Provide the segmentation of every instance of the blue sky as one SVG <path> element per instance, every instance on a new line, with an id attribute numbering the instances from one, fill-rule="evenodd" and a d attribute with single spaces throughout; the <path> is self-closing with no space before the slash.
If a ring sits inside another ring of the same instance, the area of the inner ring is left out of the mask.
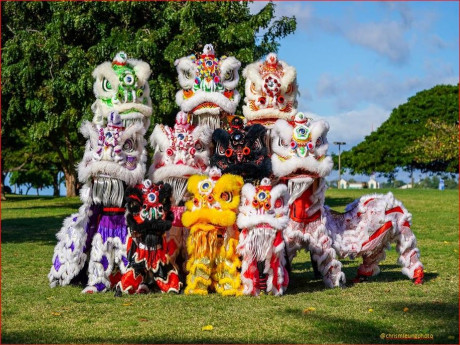
<path id="1" fill-rule="evenodd" d="M 329 142 L 346 141 L 348 149 L 360 142 L 388 118 L 392 110 L 417 92 L 441 84 L 457 84 L 459 74 L 459 2 L 420 2 L 329 2 L 277 1 L 275 13 L 279 16 L 297 16 L 297 29 L 295 33 L 283 39 L 278 54 L 279 58 L 296 67 L 300 94 L 298 110 L 310 113 L 315 118 L 322 118 L 330 122 L 331 128 L 328 137 Z M 263 1 L 252 3 L 252 12 L 257 11 L 267 3 Z M 331 145 L 330 152 L 336 152 L 338 148 Z"/>

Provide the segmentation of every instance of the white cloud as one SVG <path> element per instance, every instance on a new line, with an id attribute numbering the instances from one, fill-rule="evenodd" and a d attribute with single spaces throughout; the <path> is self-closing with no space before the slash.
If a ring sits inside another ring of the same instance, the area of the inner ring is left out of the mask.
<path id="1" fill-rule="evenodd" d="M 424 67 L 424 74 L 417 76 L 399 76 L 396 71 L 392 72 L 388 71 L 368 75 L 350 74 L 333 76 L 327 73 L 322 74 L 316 82 L 315 91 L 313 99 L 317 96 L 318 100 L 331 98 L 336 108 L 340 111 L 347 111 L 356 108 L 360 105 L 370 103 L 376 104 L 385 109 L 392 109 L 405 102 L 418 91 L 431 88 L 440 84 L 449 84 L 453 85 L 458 83 L 458 79 L 452 65 L 448 63 L 440 61 L 428 61 Z"/>
<path id="2" fill-rule="evenodd" d="M 385 109 L 375 104 L 371 104 L 366 109 L 344 112 L 336 115 L 326 116 L 311 114 L 314 119 L 322 119 L 328 121 L 330 125 L 330 129 L 328 135 L 328 140 L 330 144 L 330 151 L 336 152 L 333 143 L 335 141 L 343 141 L 347 143 L 346 149 L 349 149 L 364 140 L 365 136 L 369 135 L 374 130 L 376 130 L 389 116 L 392 110 Z"/>
<path id="3" fill-rule="evenodd" d="M 405 62 L 409 58 L 410 52 L 409 44 L 404 37 L 407 28 L 401 23 L 392 21 L 394 22 L 384 22 L 378 23 L 374 22 L 366 23 L 356 23 L 358 24 L 348 26 L 344 31 L 345 37 L 352 43 L 368 48 L 389 59 L 393 62 L 400 63 Z"/>

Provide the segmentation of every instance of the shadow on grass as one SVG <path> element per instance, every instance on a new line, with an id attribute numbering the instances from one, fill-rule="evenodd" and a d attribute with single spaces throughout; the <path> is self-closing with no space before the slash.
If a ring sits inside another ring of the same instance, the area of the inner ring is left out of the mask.
<path id="1" fill-rule="evenodd" d="M 346 205 L 347 205 L 355 200 L 355 198 L 345 197 L 338 198 L 334 198 L 326 197 L 325 200 L 325 205 L 326 205 L 332 208 L 335 207 L 341 207 L 344 209 Z"/>
<path id="2" fill-rule="evenodd" d="M 294 294 L 317 291 L 327 289 L 324 285 L 322 278 L 315 277 L 311 261 L 307 259 L 305 262 L 293 262 L 291 271 L 289 274 L 289 286 L 285 294 Z M 381 271 L 378 276 L 371 277 L 362 283 L 363 284 L 379 283 L 386 282 L 405 281 L 410 280 L 407 276 L 403 275 L 401 271 L 401 266 L 394 264 L 382 264 L 380 267 Z M 344 272 L 346 277 L 346 288 L 355 285 L 352 281 L 357 274 L 358 267 L 361 263 L 361 260 L 342 260 L 342 272 Z M 424 283 L 428 282 L 438 277 L 438 273 L 426 272 L 424 278 Z"/>
<path id="3" fill-rule="evenodd" d="M 62 226 L 64 217 L 60 216 L 53 217 L 42 217 L 34 218 L 12 219 L 1 220 L 1 242 L 5 243 L 43 242 L 55 244 L 56 240 L 56 234 Z"/>
<path id="4" fill-rule="evenodd" d="M 437 320 L 439 325 L 438 330 L 442 329 L 444 333 L 436 333 L 436 329 L 419 329 L 416 334 L 433 334 L 433 339 L 382 339 L 382 334 L 397 334 L 412 333 L 402 324 L 396 324 L 389 328 L 381 325 L 379 321 L 361 320 L 355 320 L 351 317 L 338 317 L 317 313 L 304 315 L 301 308 L 288 308 L 284 311 L 289 318 L 305 319 L 305 322 L 312 322 L 318 331 L 333 342 L 342 343 L 401 343 L 405 344 L 410 343 L 446 343 L 458 344 L 458 305 L 445 303 L 439 303 L 439 313 L 433 314 L 433 303 L 429 302 L 411 304 L 409 311 L 412 314 L 421 319 L 431 318 Z M 388 310 L 392 313 L 404 314 L 402 303 L 382 302 L 379 308 L 382 310 Z M 310 336 L 307 332 L 304 336 L 307 340 Z M 297 330 L 298 335 L 302 333 L 301 329 Z"/>

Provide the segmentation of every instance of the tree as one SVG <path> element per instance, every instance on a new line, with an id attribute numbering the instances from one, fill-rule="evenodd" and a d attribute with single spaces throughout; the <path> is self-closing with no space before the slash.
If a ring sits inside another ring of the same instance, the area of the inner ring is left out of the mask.
<path id="1" fill-rule="evenodd" d="M 458 155 L 450 156 L 444 158 L 436 156 L 434 160 L 430 159 L 426 160 L 419 159 L 419 151 L 408 149 L 415 145 L 421 137 L 429 135 L 426 126 L 429 120 L 435 119 L 449 126 L 458 126 L 458 119 L 459 115 L 458 108 L 458 85 L 439 85 L 430 89 L 419 92 L 414 96 L 409 98 L 406 103 L 393 110 L 390 116 L 376 131 L 365 137 L 365 140 L 350 150 L 342 153 L 342 165 L 355 173 L 370 174 L 377 171 L 388 177 L 394 176 L 398 167 L 411 172 L 415 169 L 419 169 L 423 171 L 445 171 L 451 169 L 458 171 Z M 458 144 L 458 131 L 456 140 Z"/>
<path id="2" fill-rule="evenodd" d="M 412 145 L 407 148 L 406 152 L 414 155 L 415 162 L 428 165 L 435 171 L 458 172 L 459 142 L 459 132 L 458 121 L 454 124 L 448 124 L 439 119 L 428 119 L 425 125 L 425 133 L 420 138 L 416 139 Z"/>
<path id="3" fill-rule="evenodd" d="M 294 31 L 296 26 L 295 18 L 283 17 L 275 21 L 275 4 L 269 3 L 257 14 L 251 16 L 247 2 L 2 2 L 2 144 L 13 151 L 23 149 L 31 153 L 36 142 L 46 142 L 51 151 L 59 158 L 59 169 L 64 172 L 68 196 L 75 195 L 77 184 L 75 166 L 82 157 L 84 141 L 78 130 L 83 120 L 92 118 L 90 107 L 93 101 L 91 72 L 101 62 L 111 60 L 118 51 L 123 50 L 130 56 L 146 61 L 152 66 L 152 76 L 150 82 L 154 116 L 152 123 L 172 120 L 177 110 L 175 103 L 175 94 L 179 89 L 174 63 L 175 59 L 201 50 L 204 44 L 212 43 L 219 55 L 233 55 L 243 63 L 247 64 L 278 48 L 278 40 Z M 2 158 L 2 173 L 20 167 L 10 160 L 10 154 Z M 20 131 L 29 137 L 26 141 L 17 141 L 13 136 L 15 131 Z"/>

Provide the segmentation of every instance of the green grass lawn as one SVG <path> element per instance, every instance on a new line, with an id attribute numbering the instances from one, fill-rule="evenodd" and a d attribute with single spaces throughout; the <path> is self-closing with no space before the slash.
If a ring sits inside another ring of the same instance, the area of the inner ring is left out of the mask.
<path id="1" fill-rule="evenodd" d="M 458 344 L 459 302 L 459 236 L 458 191 L 416 190 L 397 190 L 393 192 L 413 215 L 413 224 L 426 274 L 426 284 L 417 286 L 400 273 L 394 246 L 381 266 L 382 273 L 368 282 L 341 289 L 325 289 L 321 280 L 314 279 L 308 255 L 303 251 L 294 259 L 290 287 L 284 296 L 239 297 L 167 295 L 155 294 L 114 298 L 113 293 L 86 295 L 80 293 L 82 288 L 73 286 L 49 288 L 47 278 L 56 241 L 55 236 L 64 218 L 77 209 L 80 204 L 79 199 L 14 196 L 2 203 L 1 226 L 1 321 L 2 343 L 454 343 Z M 365 192 L 350 190 L 328 190 L 326 203 L 336 210 L 343 211 L 345 205 Z M 430 334 L 434 339 L 402 340 L 381 339 L 381 334 Z M 343 260 L 343 268 L 349 282 L 355 276 L 360 260 L 353 261 Z M 206 325 L 213 325 L 212 330 L 201 330 Z"/>

